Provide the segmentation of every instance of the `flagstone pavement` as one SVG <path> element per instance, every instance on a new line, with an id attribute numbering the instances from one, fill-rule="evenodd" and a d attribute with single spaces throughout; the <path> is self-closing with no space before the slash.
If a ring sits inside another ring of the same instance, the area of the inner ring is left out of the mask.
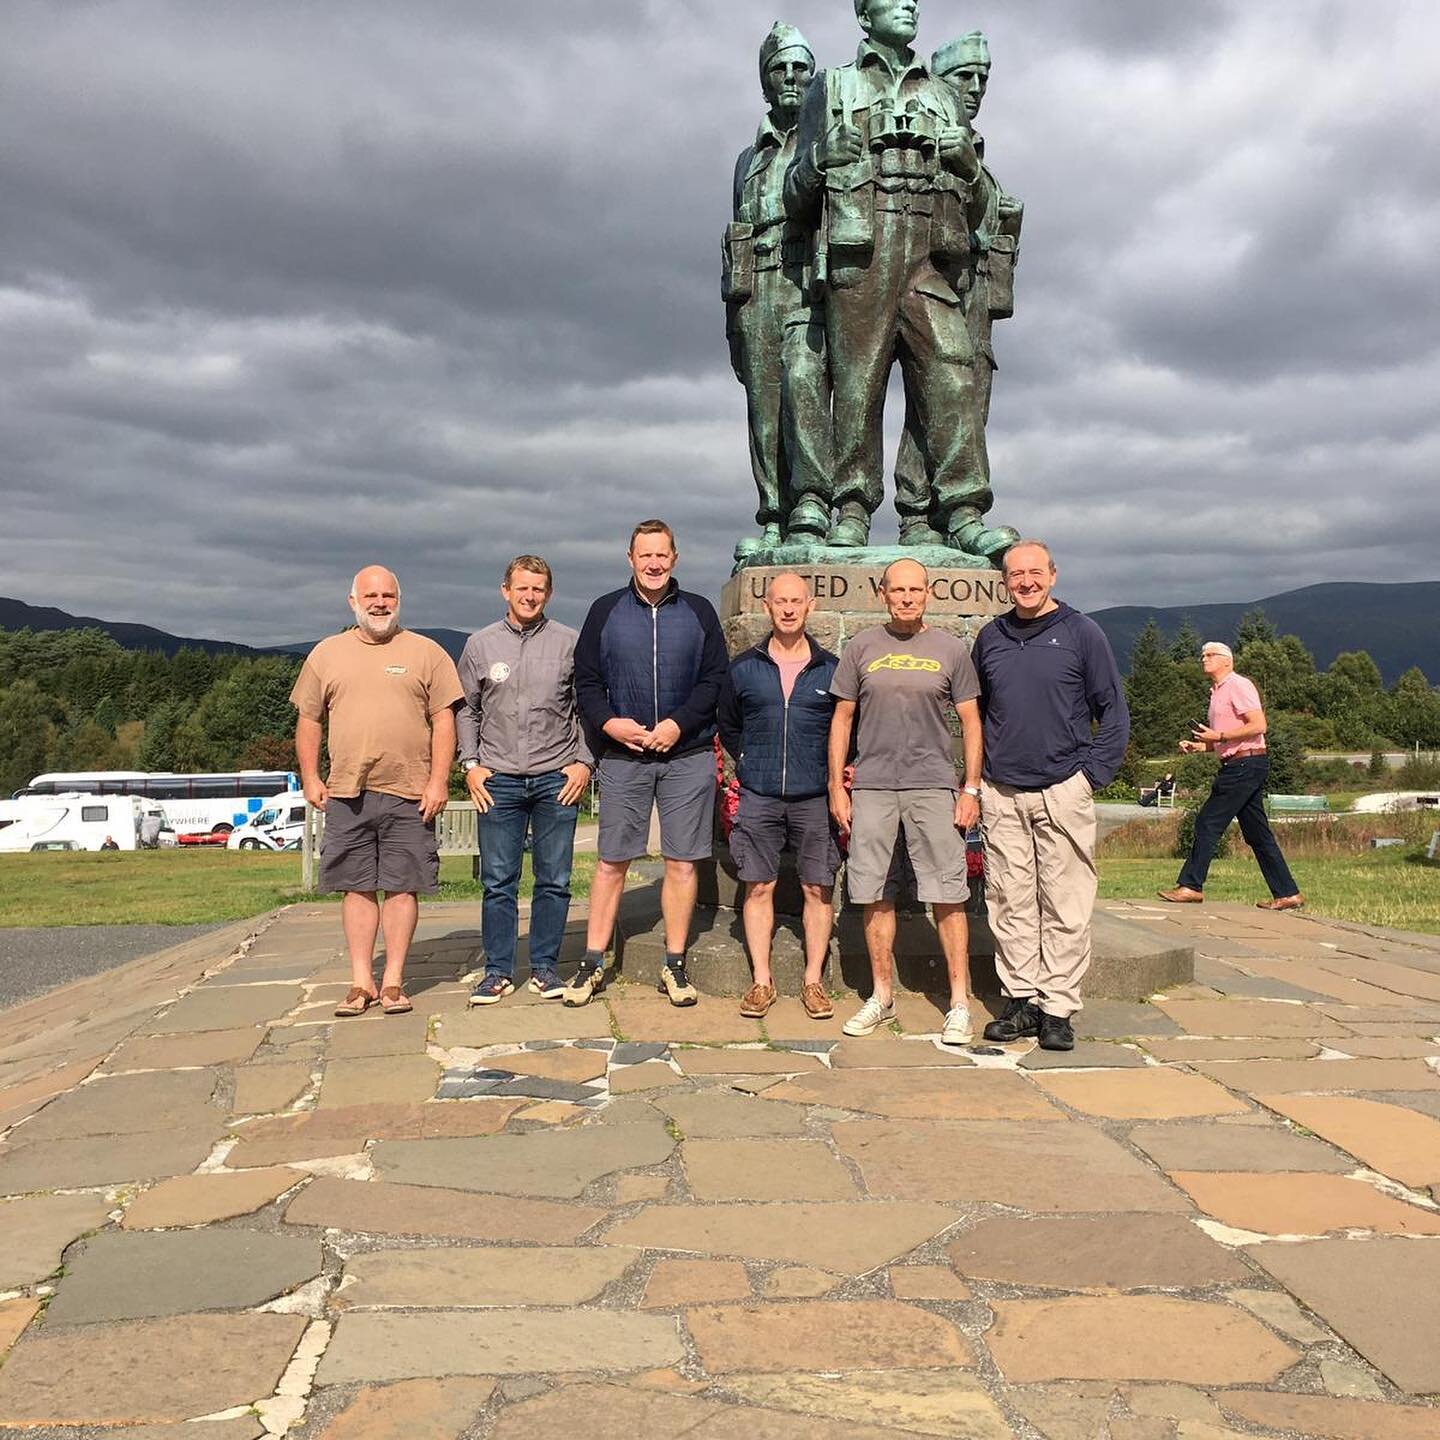
<path id="1" fill-rule="evenodd" d="M 1220 906 L 1113 905 L 1196 944 L 1197 981 L 1142 1005 L 1095 1001 L 1081 1015 L 1074 1054 L 939 1044 L 940 1002 L 902 995 L 898 1025 L 862 1041 L 839 1036 L 851 996 L 822 1024 L 785 998 L 762 1023 L 740 1019 L 732 999 L 676 1011 L 651 991 L 619 983 L 578 1011 L 522 993 L 471 1012 L 465 978 L 478 961 L 474 907 L 425 906 L 411 971 L 414 1016 L 332 1019 L 347 983 L 334 908 L 298 907 L 195 940 L 4 1012 L 0 1084 L 0 1425 L 42 1436 L 212 1439 L 412 1437 L 817 1440 L 918 1436 L 973 1440 L 1208 1440 L 1244 1435 L 1437 1440 L 1440 1413 L 1440 939 Z"/>

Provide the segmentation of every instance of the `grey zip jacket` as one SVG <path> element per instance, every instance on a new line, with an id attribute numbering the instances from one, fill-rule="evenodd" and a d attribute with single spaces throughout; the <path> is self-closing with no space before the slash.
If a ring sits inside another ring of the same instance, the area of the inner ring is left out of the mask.
<path id="1" fill-rule="evenodd" d="M 507 617 L 469 636 L 457 668 L 466 699 L 456 718 L 460 761 L 474 760 L 498 774 L 524 776 L 553 772 L 578 761 L 594 768 L 594 758 L 583 729 L 575 696 L 573 668 L 577 631 L 546 617 L 524 630 L 513 627 Z"/>

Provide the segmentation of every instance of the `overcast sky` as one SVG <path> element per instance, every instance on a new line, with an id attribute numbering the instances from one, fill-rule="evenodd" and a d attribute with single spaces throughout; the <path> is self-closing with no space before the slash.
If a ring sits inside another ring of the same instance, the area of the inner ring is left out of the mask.
<path id="1" fill-rule="evenodd" d="M 807 32 L 823 65 L 852 59 L 858 33 L 850 0 L 405 0 L 6 0 L 0 8 L 0 467 L 4 487 L 2 593 L 38 604 L 259 644 L 316 636 L 340 624 L 351 572 L 374 559 L 399 570 L 410 624 L 469 628 L 496 616 L 498 576 L 510 554 L 539 550 L 557 569 L 556 614 L 576 624 L 595 594 L 623 583 L 629 524 L 658 513 L 678 528 L 683 582 L 716 596 L 754 509 L 740 389 L 727 365 L 717 271 L 733 161 L 760 117 L 757 46 L 777 14 Z M 1066 598 L 1084 606 L 1244 599 L 1324 579 L 1440 579 L 1440 282 L 1440 9 L 1430 0 L 982 0 L 921 0 L 922 51 L 975 26 L 989 32 L 995 69 L 979 125 L 993 170 L 1027 205 L 1014 319 L 999 326 L 990 443 L 997 499 L 992 518 L 1054 542 Z"/>

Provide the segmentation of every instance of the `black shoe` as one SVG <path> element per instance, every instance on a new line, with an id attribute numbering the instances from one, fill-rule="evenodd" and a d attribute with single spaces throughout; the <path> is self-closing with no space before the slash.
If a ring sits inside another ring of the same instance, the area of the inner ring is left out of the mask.
<path id="1" fill-rule="evenodd" d="M 1039 1036 L 1039 1045 L 1041 1049 L 1052 1051 L 1070 1051 L 1074 1049 L 1075 1039 L 1071 1022 L 1068 1017 L 1053 1016 L 1047 1013 L 1041 1013 Z"/>
<path id="2" fill-rule="evenodd" d="M 991 1042 L 1007 1043 L 1024 1038 L 1034 1037 L 1040 1033 L 1042 1014 L 1032 1000 L 1011 998 L 1007 1002 L 1005 1010 L 1000 1018 L 988 1024 L 983 1031 L 984 1038 Z"/>

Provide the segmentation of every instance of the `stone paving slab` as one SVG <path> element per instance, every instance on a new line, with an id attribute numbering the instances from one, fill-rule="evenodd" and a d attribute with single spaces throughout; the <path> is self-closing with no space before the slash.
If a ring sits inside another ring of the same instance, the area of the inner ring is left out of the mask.
<path id="1" fill-rule="evenodd" d="M 250 1403 L 273 1392 L 307 1322 L 299 1315 L 246 1314 L 238 1315 L 189 1315 L 153 1320 L 61 1329 L 27 1336 L 11 1354 L 0 1375 L 0 1413 L 9 1424 L 132 1424 L 148 1421 L 177 1421 Z"/>
<path id="2" fill-rule="evenodd" d="M 1218 1037 L 1278 1038 L 1290 1036 L 1308 1037 L 1335 1030 L 1331 1017 L 1319 1008 L 1310 1005 L 1252 1000 L 1220 1001 L 1182 1001 L 1160 1000 L 1155 1006 L 1189 1034 Z"/>
<path id="3" fill-rule="evenodd" d="M 544 1078 L 579 1084 L 604 1078 L 608 1067 L 608 1058 L 605 1052 L 569 1046 L 552 1049 L 516 1052 L 492 1058 L 488 1063 L 517 1075 Z"/>
<path id="4" fill-rule="evenodd" d="M 728 1139 L 803 1134 L 805 1129 L 805 1113 L 796 1105 L 764 1105 L 759 1098 L 717 1091 L 657 1097 L 654 1103 L 657 1110 L 670 1118 L 686 1139 Z"/>
<path id="5" fill-rule="evenodd" d="M 218 1228 L 167 1232 L 104 1232 L 82 1243 L 77 1253 L 67 1257 L 68 1274 L 47 1311 L 47 1327 L 250 1307 L 268 1301 L 317 1275 L 323 1266 L 320 1244 L 309 1238 L 239 1229 Z"/>
<path id="6" fill-rule="evenodd" d="M 682 1161 L 692 1194 L 700 1200 L 844 1200 L 856 1198 L 856 1188 L 847 1170 L 824 1143 L 818 1140 L 786 1139 L 686 1140 L 681 1149 Z"/>
<path id="7" fill-rule="evenodd" d="M 1279 1125 L 1242 1125 L 1222 1121 L 1140 1125 L 1130 1131 L 1129 1141 L 1167 1171 L 1248 1171 L 1253 1172 L 1308 1171 L 1345 1173 L 1354 1168 L 1347 1158 L 1327 1145 Z"/>
<path id="8" fill-rule="evenodd" d="M 958 1068 L 946 1070 L 828 1071 L 787 1081 L 766 1091 L 760 1098 L 764 1102 L 781 1101 L 873 1113 L 902 1119 L 1059 1121 L 1064 1117 L 1027 1078 L 1006 1071 Z"/>
<path id="9" fill-rule="evenodd" d="M 382 1381 L 420 1376 L 585 1373 L 597 1371 L 632 1371 L 676 1364 L 685 1354 L 674 1318 L 668 1316 L 602 1310 L 577 1309 L 561 1313 L 440 1311 L 424 1313 L 350 1313 L 342 1315 L 316 1375 L 319 1385 Z"/>
<path id="10" fill-rule="evenodd" d="M 99 1195 L 78 1194 L 74 1195 L 39 1195 L 9 1201 L 0 1206 L 0 1287 L 7 1288 L 32 1284 L 46 1279 L 59 1267 L 64 1249 L 83 1234 L 104 1224 L 110 1207 Z"/>
<path id="11" fill-rule="evenodd" d="M 711 1302 L 750 1299 L 752 1288 L 744 1266 L 738 1261 L 714 1260 L 683 1260 L 665 1259 L 657 1262 L 650 1275 L 640 1304 L 643 1309 L 666 1309 Z"/>
<path id="12" fill-rule="evenodd" d="M 1113 1119 L 1177 1119 L 1245 1113 L 1248 1107 L 1218 1085 L 1199 1076 L 1160 1067 L 1148 1067 L 1143 1070 L 1105 1073 L 1041 1074 L 1034 1082 L 1056 1099 L 1086 1114 Z"/>
<path id="13" fill-rule="evenodd" d="M 1186 1212 L 1190 1207 L 1179 1193 L 1134 1154 L 1096 1129 L 1079 1123 L 967 1122 L 936 1124 L 859 1121 L 835 1125 L 833 1133 L 840 1150 L 859 1165 L 871 1196 L 1007 1205 L 1037 1213 L 1128 1211 Z"/>
<path id="14" fill-rule="evenodd" d="M 815 1260 L 817 1243 L 822 1244 L 825 1267 L 843 1274 L 860 1275 L 897 1259 L 957 1222 L 959 1215 L 941 1205 L 897 1202 L 760 1202 L 748 1204 L 649 1204 L 638 1214 L 615 1223 L 604 1235 L 604 1244 L 687 1253 L 803 1263 Z"/>
<path id="15" fill-rule="evenodd" d="M 182 998 L 162 1016 L 141 1027 L 144 1034 L 192 1034 L 199 1031 L 224 1030 L 267 1024 L 283 1017 L 301 1001 L 303 994 L 299 986 L 290 984 L 266 984 L 240 987 L 201 987 Z"/>
<path id="16" fill-rule="evenodd" d="M 1371 1037 L 1357 1035 L 1330 1039 L 1325 1042 L 1332 1048 L 1355 1058 L 1386 1059 L 1413 1059 L 1440 1055 L 1440 1039 L 1403 1036 Z"/>
<path id="17" fill-rule="evenodd" d="M 1255 1391 L 1229 1391 L 1218 1399 L 1225 1411 L 1241 1420 L 1279 1430 L 1292 1431 L 1323 1440 L 1432 1440 L 1440 1430 L 1440 1409 L 1410 1407 L 1323 1396 Z"/>
<path id="18" fill-rule="evenodd" d="M 996 1324 L 983 1338 L 1006 1379 L 1013 1383 L 1060 1379 L 1169 1380 L 1202 1385 L 1226 1385 L 1274 1381 L 1299 1358 L 1299 1351 L 1282 1341 L 1245 1311 L 1229 1306 L 1156 1296 L 1099 1296 L 1044 1300 L 1012 1300 L 995 1302 Z"/>
<path id="19" fill-rule="evenodd" d="M 1119 1040 L 1132 1038 L 1173 1036 L 1181 1033 L 1181 1027 L 1170 1016 L 1154 1006 L 1145 1003 L 1094 999 L 1087 999 L 1084 1009 L 1073 1019 L 1077 1039 Z"/>
<path id="20" fill-rule="evenodd" d="M 1440 1235 L 1440 1213 L 1388 1197 L 1364 1181 L 1339 1175 L 1304 1173 L 1249 1174 L 1229 1172 L 1171 1172 L 1171 1178 L 1207 1213 L 1227 1226 L 1268 1235 L 1319 1235 L 1346 1229 L 1368 1229 L 1391 1234 Z"/>
<path id="21" fill-rule="evenodd" d="M 133 1230 L 204 1225 L 249 1214 L 268 1204 L 301 1181 L 302 1175 L 291 1169 L 271 1168 L 230 1175 L 222 1173 L 181 1176 L 165 1180 L 142 1194 L 126 1210 L 121 1228 Z"/>
<path id="22" fill-rule="evenodd" d="M 363 1016 L 337 1022 L 328 1038 L 327 1052 L 332 1059 L 412 1054 L 423 1054 L 427 1044 L 429 1020 L 421 1004 L 412 1014 L 400 1016 L 387 1016 L 376 1006 Z"/>
<path id="23" fill-rule="evenodd" d="M 39 1311 L 42 1303 L 37 1299 L 20 1298 L 0 1302 L 0 1361 L 24 1332 Z"/>
<path id="24" fill-rule="evenodd" d="M 151 1132 L 113 1136 L 83 1136 L 24 1144 L 6 1144 L 0 1151 L 0 1194 L 20 1194 L 43 1189 L 75 1188 L 149 1180 L 191 1172 L 207 1157 L 222 1130 L 218 1111 L 214 1128 Z"/>
<path id="25" fill-rule="evenodd" d="M 268 1114 L 283 1110 L 309 1088 L 312 1078 L 312 1066 L 308 1063 L 265 1063 L 239 1066 L 235 1072 L 233 1101 L 229 1109 L 233 1115 L 254 1114 Z"/>
<path id="26" fill-rule="evenodd" d="M 230 1030 L 207 1031 L 192 1035 L 138 1037 L 122 1044 L 105 1063 L 105 1074 L 117 1074 L 129 1071 L 201 1067 L 238 1063 L 249 1060 L 265 1038 L 265 1028 L 251 1026 Z"/>
<path id="27" fill-rule="evenodd" d="M 1067 1290 L 1156 1288 L 1185 1289 L 1252 1280 L 1255 1274 L 1239 1255 L 1215 1243 L 1187 1220 L 1177 1215 L 1136 1213 L 1127 1215 L 1022 1219 L 1003 1217 L 984 1219 L 947 1248 L 951 1261 L 962 1275 L 1035 1287 Z"/>
<path id="28" fill-rule="evenodd" d="M 1410 1394 L 1440 1394 L 1440 1347 L 1434 1338 L 1440 1333 L 1440 1243 L 1389 1237 L 1365 1240 L 1327 1239 L 1294 1244 L 1267 1243 L 1253 1247 L 1252 1257 L 1400 1388 Z"/>
<path id="29" fill-rule="evenodd" d="M 1197 1068 L 1227 1087 L 1251 1094 L 1309 1093 L 1347 1091 L 1421 1090 L 1430 1089 L 1440 1092 L 1440 1076 L 1420 1059 L 1382 1060 L 1359 1059 L 1341 1060 L 1318 1059 L 1303 1061 L 1265 1061 L 1206 1063 Z"/>
<path id="30" fill-rule="evenodd" d="M 1401 1105 L 1352 1096 L 1257 1095 L 1258 1101 L 1344 1150 L 1369 1167 L 1414 1188 L 1440 1184 L 1440 1120 Z"/>
<path id="31" fill-rule="evenodd" d="M 727 1378 L 726 1389 L 755 1404 L 861 1425 L 873 1422 L 909 1433 L 963 1440 L 1009 1440 L 1013 1433 L 997 1406 L 974 1377 L 962 1372 L 906 1369 L 850 1373 L 839 1375 L 736 1375 Z"/>
<path id="32" fill-rule="evenodd" d="M 663 1061 L 647 1061 L 614 1069 L 610 1072 L 609 1089 L 611 1094 L 617 1096 L 678 1087 L 684 1083 L 684 1078 Z"/>
<path id="33" fill-rule="evenodd" d="M 1038 1045 L 1023 1055 L 1019 1061 L 1020 1068 L 1024 1070 L 1057 1069 L 1091 1069 L 1144 1068 L 1147 1062 L 1141 1052 L 1128 1046 L 1110 1042 L 1078 1041 L 1074 1048 L 1067 1052 L 1042 1050 Z"/>
<path id="34" fill-rule="evenodd" d="M 804 1073 L 820 1067 L 819 1057 L 802 1052 L 747 1048 L 677 1048 L 672 1055 L 685 1075 L 743 1075 Z"/>
<path id="35" fill-rule="evenodd" d="M 766 1039 L 759 1021 L 741 1017 L 734 1002 L 707 996 L 694 1007 L 676 1008 L 652 989 L 626 985 L 607 991 L 606 999 L 619 1032 L 626 1040 L 634 1042 L 753 1043 Z"/>
<path id="36" fill-rule="evenodd" d="M 972 1368 L 975 1360 L 969 1343 L 951 1323 L 922 1308 L 894 1300 L 796 1302 L 782 1307 L 756 1304 L 690 1309 L 684 1317 L 705 1370 L 713 1375 L 751 1371 L 788 1371 L 794 1367 L 795 1357 L 804 1355 L 806 1366 L 819 1371 L 952 1367 Z"/>
<path id="37" fill-rule="evenodd" d="M 652 1123 L 573 1129 L 470 1139 L 380 1141 L 371 1151 L 377 1175 L 399 1183 L 552 1198 L 578 1198 L 593 1181 L 616 1171 L 658 1164 L 667 1159 L 676 1144 L 657 1115 Z"/>
<path id="38" fill-rule="evenodd" d="M 332 1060 L 326 1065 L 318 1102 L 318 1109 L 336 1109 L 376 1103 L 408 1104 L 422 1102 L 434 1096 L 440 1079 L 441 1066 L 426 1055 L 389 1055 L 351 1059 Z"/>
<path id="39" fill-rule="evenodd" d="M 974 1066 L 974 1060 L 965 1050 L 940 1045 L 929 1039 L 903 1038 L 881 1033 L 865 1037 L 842 1037 L 830 1052 L 830 1065 L 837 1069 L 889 1069 L 919 1067 L 930 1068 L 945 1066 Z"/>
<path id="40" fill-rule="evenodd" d="M 1176 1038 L 1145 1040 L 1145 1049 L 1157 1059 L 1166 1062 L 1193 1063 L 1203 1061 L 1220 1061 L 1262 1059 L 1281 1059 L 1300 1060 L 1314 1058 L 1321 1048 L 1314 1040 L 1294 1038 L 1254 1039 L 1217 1039 L 1189 1036 Z"/>
<path id="41" fill-rule="evenodd" d="M 604 1003 L 595 1001 L 583 1008 L 567 1007 L 558 1004 L 519 1006 L 505 1003 L 466 1010 L 458 1014 L 443 1014 L 437 1025 L 435 1043 L 448 1048 L 459 1046 L 479 1048 L 494 1045 L 546 1039 L 565 1040 L 612 1037 L 610 1015 Z"/>
<path id="42" fill-rule="evenodd" d="M 26 1078 L 8 1085 L 0 1094 L 0 1128 L 8 1128 L 35 1113 L 56 1096 L 63 1094 L 86 1078 L 104 1057 L 104 1052 L 97 1052 L 65 1064 L 55 1065 L 52 1057 L 42 1057 L 34 1061 L 20 1062 Z"/>
<path id="43" fill-rule="evenodd" d="M 220 1119 L 222 1114 L 209 1103 L 219 1079 L 214 1069 L 189 1071 L 123 1075 L 95 1080 L 53 1100 L 40 1114 L 31 1118 L 15 1138 L 24 1144 L 81 1136 L 109 1136 L 203 1126 Z"/>
<path id="44" fill-rule="evenodd" d="M 477 1307 L 574 1306 L 594 1300 L 602 1290 L 619 1279 L 635 1258 L 632 1253 L 601 1248 L 446 1248 L 381 1251 L 356 1255 L 349 1260 L 337 1303 L 347 1309 L 389 1307 L 460 1309 Z"/>
<path id="45" fill-rule="evenodd" d="M 288 1204 L 283 1218 L 287 1224 L 320 1226 L 356 1233 L 426 1237 L 450 1237 L 556 1245 L 572 1243 L 607 1213 L 597 1208 L 399 1184 L 353 1181 L 322 1176 L 315 1179 Z"/>
<path id="46" fill-rule="evenodd" d="M 468 1431 L 495 1391 L 495 1381 L 476 1377 L 450 1377 L 443 1379 L 414 1379 L 361 1388 L 348 1405 L 321 1430 L 315 1440 L 393 1440 L 402 1436 L 420 1440 L 453 1440 Z M 181 1440 L 212 1440 L 207 1434 L 186 1436 Z"/>

